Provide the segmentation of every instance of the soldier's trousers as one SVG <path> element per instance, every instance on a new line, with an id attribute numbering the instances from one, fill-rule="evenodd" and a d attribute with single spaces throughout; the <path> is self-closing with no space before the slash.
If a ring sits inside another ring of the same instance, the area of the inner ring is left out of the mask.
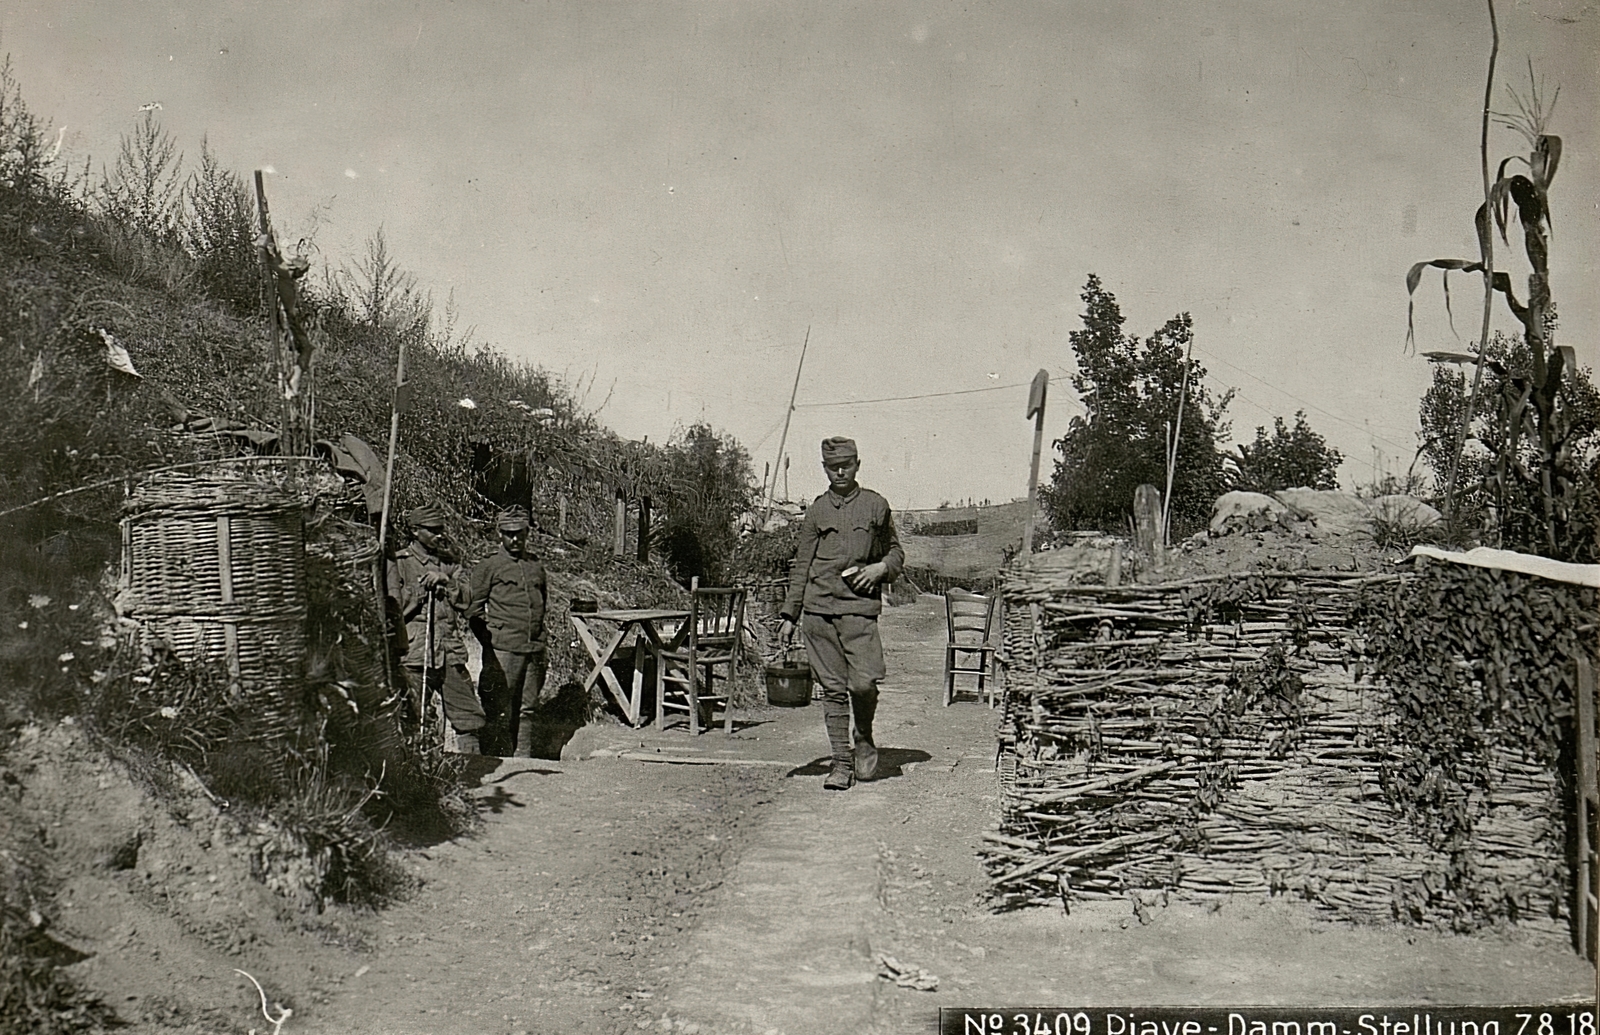
<path id="1" fill-rule="evenodd" d="M 812 674 L 822 689 L 824 721 L 828 731 L 834 762 L 853 765 L 850 726 L 853 716 L 858 738 L 873 742 L 872 728 L 878 697 L 878 684 L 886 675 L 882 643 L 876 616 L 830 615 L 804 612 L 801 627 Z"/>
<path id="2" fill-rule="evenodd" d="M 483 695 L 485 711 L 496 742 L 495 753 L 505 756 L 514 755 L 517 750 L 524 705 L 530 710 L 539 703 L 547 667 L 547 651 L 541 646 L 537 650 L 529 652 L 494 650 L 484 652 Z"/>
<path id="3" fill-rule="evenodd" d="M 463 664 L 447 664 L 441 667 L 429 669 L 427 673 L 428 692 L 440 703 L 434 707 L 441 707 L 445 720 L 456 734 L 471 734 L 474 741 L 486 722 L 485 712 Z M 411 686 L 420 691 L 423 686 L 423 670 L 419 667 L 406 666 L 406 675 Z"/>

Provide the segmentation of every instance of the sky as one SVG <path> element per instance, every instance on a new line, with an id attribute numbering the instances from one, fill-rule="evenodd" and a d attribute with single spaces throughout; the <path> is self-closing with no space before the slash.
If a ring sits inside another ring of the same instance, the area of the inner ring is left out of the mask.
<path id="1" fill-rule="evenodd" d="M 52 122 L 71 161 L 108 165 L 148 103 L 194 165 L 203 140 L 241 175 L 262 167 L 280 238 L 309 240 L 324 263 L 348 267 L 381 225 L 392 253 L 440 305 L 453 298 L 459 332 L 556 373 L 619 435 L 661 441 L 697 420 L 733 435 L 749 449 L 758 475 L 776 459 L 802 348 L 806 349 L 787 441 L 789 495 L 803 499 L 825 488 L 816 446 L 830 434 L 858 439 L 863 480 L 901 509 L 1026 495 L 1032 435 L 1025 387 L 1039 368 L 1051 372 L 1045 450 L 1082 411 L 1068 380 L 1085 279 L 1094 272 L 1120 301 L 1128 331 L 1146 337 L 1179 311 L 1192 313 L 1208 390 L 1238 392 L 1229 412 L 1236 440 L 1299 410 L 1343 454 L 1346 488 L 1407 469 L 1416 448 L 1416 408 L 1431 372 L 1406 346 L 1406 269 L 1422 259 L 1477 256 L 1470 221 L 1481 194 L 1477 140 L 1490 38 L 1486 4 L 1456 0 L 1228 3 L 1193 0 L 840 4 L 477 0 L 471 3 L 14 0 L 0 7 L 0 40 L 31 109 Z M 1551 128 L 1566 144 L 1553 192 L 1552 280 L 1565 342 L 1586 366 L 1600 365 L 1600 122 L 1595 118 L 1600 22 L 1595 0 L 1498 0 L 1501 40 L 1494 108 L 1509 109 L 1508 83 L 1526 93 L 1530 66 L 1559 97 Z M 1453 278 L 1454 330 L 1434 273 L 1417 293 L 1417 349 L 1462 350 L 1478 329 L 1481 281 Z M 1492 129 L 1491 161 L 1527 150 L 1514 132 Z M 1515 329 L 1501 305 L 1494 326 Z"/>

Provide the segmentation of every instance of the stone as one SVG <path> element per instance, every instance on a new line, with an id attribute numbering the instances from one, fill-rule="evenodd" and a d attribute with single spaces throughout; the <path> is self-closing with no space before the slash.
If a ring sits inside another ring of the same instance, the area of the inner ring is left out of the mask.
<path id="1" fill-rule="evenodd" d="M 1443 519 L 1439 511 L 1416 497 L 1408 495 L 1397 494 L 1378 497 L 1372 501 L 1373 518 L 1391 524 L 1420 529 L 1433 526 Z"/>
<path id="2" fill-rule="evenodd" d="M 1372 504 L 1350 493 L 1334 490 L 1316 490 L 1304 488 L 1282 490 L 1274 494 L 1275 498 L 1297 515 L 1309 518 L 1315 527 L 1313 534 L 1319 537 L 1371 531 Z"/>
<path id="3" fill-rule="evenodd" d="M 1279 524 L 1288 513 L 1288 508 L 1282 503 L 1270 496 L 1259 493 L 1240 491 L 1231 491 L 1218 498 L 1214 506 L 1212 516 L 1208 527 L 1211 535 L 1224 535 L 1241 532 L 1261 531 Z"/>

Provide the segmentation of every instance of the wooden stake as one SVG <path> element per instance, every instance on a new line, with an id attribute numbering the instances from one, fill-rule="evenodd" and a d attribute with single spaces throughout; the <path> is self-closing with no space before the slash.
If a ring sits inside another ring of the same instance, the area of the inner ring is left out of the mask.
<path id="1" fill-rule="evenodd" d="M 642 563 L 648 562 L 649 558 L 651 509 L 651 500 L 649 496 L 640 497 L 637 530 L 636 559 Z"/>
<path id="2" fill-rule="evenodd" d="M 399 340 L 395 385 L 391 410 L 391 421 L 385 470 L 385 479 L 378 537 L 379 555 L 383 558 L 392 499 L 393 476 L 398 440 L 399 421 L 402 410 L 406 408 L 409 394 L 405 376 L 406 339 L 403 335 Z"/>
<path id="3" fill-rule="evenodd" d="M 258 206 L 258 218 L 262 244 L 258 250 L 263 273 L 263 290 L 266 296 L 270 326 L 270 337 L 273 366 L 277 376 L 277 393 L 280 409 L 280 440 L 292 453 L 295 445 L 291 423 L 290 403 L 287 397 L 288 375 L 284 365 L 280 337 L 280 309 L 279 292 L 271 257 L 274 249 L 268 205 L 264 187 L 264 170 L 258 169 L 253 172 Z"/>
<path id="4" fill-rule="evenodd" d="M 1162 570 L 1165 551 L 1163 547 L 1161 529 L 1164 519 L 1161 495 L 1155 486 L 1143 482 L 1136 488 L 1133 499 L 1135 530 L 1135 548 L 1140 556 L 1149 560 L 1156 571 Z"/>
<path id="5" fill-rule="evenodd" d="M 627 500 L 619 489 L 616 497 L 615 512 L 613 554 L 617 558 L 622 558 L 626 551 Z"/>
<path id="6" fill-rule="evenodd" d="M 1186 350 L 1180 388 L 1180 398 L 1175 425 L 1170 440 L 1166 476 L 1166 490 L 1163 500 L 1161 520 L 1159 548 L 1164 550 L 1169 536 L 1171 501 L 1182 421 L 1183 412 L 1186 407 L 1187 386 L 1191 362 L 1194 335 L 1191 331 Z"/>

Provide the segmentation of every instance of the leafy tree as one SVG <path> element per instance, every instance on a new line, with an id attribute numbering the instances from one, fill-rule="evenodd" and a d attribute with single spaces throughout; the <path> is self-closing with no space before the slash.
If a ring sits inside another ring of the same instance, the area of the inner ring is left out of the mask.
<path id="1" fill-rule="evenodd" d="M 1241 471 L 1235 487 L 1249 491 L 1268 493 L 1283 489 L 1305 487 L 1322 490 L 1338 489 L 1336 472 L 1344 457 L 1337 449 L 1329 447 L 1324 438 L 1310 427 L 1304 412 L 1296 411 L 1294 427 L 1290 430 L 1282 417 L 1275 417 L 1273 434 L 1269 438 L 1264 427 L 1257 427 L 1254 443 L 1240 447 L 1238 465 Z"/>
<path id="2" fill-rule="evenodd" d="M 1537 412 L 1527 403 L 1537 384 L 1533 348 L 1525 338 L 1495 333 L 1484 353 L 1484 379 L 1461 460 L 1457 510 L 1499 547 L 1547 554 L 1550 526 L 1545 513 L 1544 463 Z M 1600 488 L 1600 395 L 1587 368 L 1569 370 L 1554 395 L 1547 423 L 1556 448 L 1549 464 L 1553 472 L 1550 489 L 1557 558 L 1577 562 L 1597 561 L 1596 534 L 1600 519 Z M 1447 475 L 1470 388 L 1467 376 L 1452 366 L 1435 366 L 1432 382 L 1419 407 L 1423 459 L 1441 483 Z"/>
<path id="3" fill-rule="evenodd" d="M 748 452 L 734 439 L 698 422 L 676 435 L 666 448 L 667 481 L 663 500 L 665 515 L 658 541 L 669 568 L 685 584 L 696 575 L 709 584 L 722 583 L 730 573 L 729 565 L 738 542 L 738 519 L 755 504 L 759 492 Z"/>
<path id="4" fill-rule="evenodd" d="M 1193 332 L 1191 316 L 1180 313 L 1143 341 L 1122 331 L 1124 318 L 1113 294 L 1091 273 L 1082 293 L 1084 329 L 1068 335 L 1078 363 L 1072 382 L 1087 409 L 1054 444 L 1057 455 L 1052 480 L 1042 493 L 1055 528 L 1121 528 L 1131 515 L 1134 490 L 1143 482 L 1164 487 L 1168 426 L 1177 413 L 1184 380 L 1185 351 Z M 1170 508 L 1173 530 L 1179 531 L 1205 523 L 1215 498 L 1226 489 L 1218 438 L 1228 432 L 1223 416 L 1232 392 L 1215 401 L 1202 383 L 1206 370 L 1191 359 Z"/>

